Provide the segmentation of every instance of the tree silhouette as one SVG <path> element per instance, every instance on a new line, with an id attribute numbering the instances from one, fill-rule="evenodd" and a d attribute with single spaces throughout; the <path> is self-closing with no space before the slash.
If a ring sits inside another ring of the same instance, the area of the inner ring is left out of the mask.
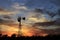
<path id="1" fill-rule="evenodd" d="M 11 37 L 16 37 L 16 34 L 12 34 Z"/>
<path id="2" fill-rule="evenodd" d="M 8 37 L 8 35 L 4 35 L 1 37 Z"/>
<path id="3" fill-rule="evenodd" d="M 0 34 L 0 37 L 2 37 L 2 34 Z"/>

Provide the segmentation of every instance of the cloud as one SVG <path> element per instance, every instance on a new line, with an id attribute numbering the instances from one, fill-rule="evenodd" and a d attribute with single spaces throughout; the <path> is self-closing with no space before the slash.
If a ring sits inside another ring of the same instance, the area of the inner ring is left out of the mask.
<path id="1" fill-rule="evenodd" d="M 12 15 L 0 15 L 0 19 L 1 17 L 7 19 L 12 19 L 12 16 L 11 18 Z"/>
<path id="2" fill-rule="evenodd" d="M 27 19 L 31 20 L 29 21 L 38 22 L 47 22 L 48 21 L 45 17 L 35 18 L 37 17 L 33 18 L 35 17 L 31 17 Z"/>
<path id="3" fill-rule="evenodd" d="M 11 15 L 19 13 L 17 12 L 19 11 L 12 11 L 7 9 L 1 8 L 0 9 L 0 15 Z"/>
<path id="4" fill-rule="evenodd" d="M 6 20 L 4 21 L 8 20 L 11 21 L 9 20 L 13 20 L 11 15 L 0 15 L 0 19 L 1 21 Z"/>
<path id="5" fill-rule="evenodd" d="M 0 8 L 0 11 L 6 11 L 4 9 Z"/>
<path id="6" fill-rule="evenodd" d="M 5 9 L 0 8 L 0 25 L 7 25 L 11 26 L 19 24 L 17 23 L 15 15 L 19 12 L 17 11 L 13 11 Z"/>
<path id="7" fill-rule="evenodd" d="M 60 29 L 60 21 L 59 21 L 60 19 L 59 18 L 60 18 L 60 16 L 57 14 L 52 12 L 50 13 L 51 15 L 49 15 L 49 13 L 47 13 L 47 11 L 44 12 L 44 10 L 42 10 L 42 12 L 39 11 L 39 12 L 37 12 L 35 10 L 33 10 L 29 12 L 28 13 L 26 17 L 27 17 L 27 19 L 29 20 L 28 22 L 30 22 L 32 24 L 32 26 L 35 29 L 35 28 L 38 29 L 38 32 L 37 32 L 37 30 L 34 31 L 34 34 L 35 32 L 39 34 L 43 32 L 40 32 L 40 30 L 44 31 L 43 35 L 45 33 L 45 34 L 60 34 L 58 31 L 55 30 L 59 28 Z M 53 17 L 51 17 L 52 15 Z M 51 32 L 54 32 L 54 33 Z M 53 14 L 52 13 L 53 13 Z M 53 30 L 53 31 L 52 31 Z M 39 32 L 39 33 L 38 32 Z M 36 35 L 36 34 L 35 35 Z"/>
<path id="8" fill-rule="evenodd" d="M 56 11 L 55 13 L 53 12 L 47 13 L 47 11 L 44 12 L 44 9 L 43 12 L 38 11 L 40 12 L 36 11 L 38 12 L 33 11 L 29 13 L 31 14 L 27 17 L 30 17 L 27 19 L 31 21 L 32 24 L 33 22 L 32 27 L 33 27 L 37 29 L 39 29 L 39 31 L 41 34 L 40 29 L 41 30 L 45 31 L 43 32 L 45 33 L 53 35 L 56 34 L 60 34 L 60 32 L 56 29 L 60 29 L 60 20 L 59 22 L 60 18 L 60 17 Z M 52 18 L 52 16 L 53 16 L 53 17 Z M 37 33 L 39 34 L 38 32 Z M 54 32 L 54 33 L 53 34 L 53 32 Z"/>
<path id="9" fill-rule="evenodd" d="M 33 27 L 38 26 L 52 26 L 53 25 L 60 26 L 60 23 L 56 21 L 51 21 L 53 22 L 36 22 L 33 26 Z"/>
<path id="10" fill-rule="evenodd" d="M 13 20 L 5 19 L 1 19 L 0 17 L 0 24 L 10 24 L 15 22 Z"/>
<path id="11" fill-rule="evenodd" d="M 19 11 L 23 10 L 27 10 L 27 7 L 23 5 L 21 5 L 18 3 L 14 3 L 11 7 L 16 10 L 21 10 Z"/>
<path id="12" fill-rule="evenodd" d="M 39 22 L 50 22 L 52 20 L 49 15 L 45 14 L 41 11 L 40 12 L 36 12 L 35 9 L 30 11 L 26 14 L 25 15 L 26 17 L 28 22 L 32 23 Z M 37 11 L 38 11 L 38 10 L 37 9 Z"/>
<path id="13" fill-rule="evenodd" d="M 36 7 L 34 11 L 38 13 L 38 12 L 43 13 L 43 10 L 38 8 L 37 9 Z"/>
<path id="14" fill-rule="evenodd" d="M 33 25 L 35 26 L 50 26 L 54 24 L 54 20 L 53 22 L 38 22 Z"/>
<path id="15" fill-rule="evenodd" d="M 12 16 L 13 15 L 1 15 L 0 18 L 0 25 L 7 25 L 12 27 L 13 26 L 14 28 L 14 24 L 16 28 L 18 24 L 19 23 L 15 20 L 14 19 Z"/>
<path id="16" fill-rule="evenodd" d="M 47 11 L 43 9 L 39 9 L 41 10 L 43 10 L 38 12 L 38 9 L 37 12 L 33 10 L 34 11 L 30 13 L 31 17 L 29 18 L 37 19 L 38 19 L 38 20 L 42 18 L 43 20 L 50 21 L 54 21 L 60 18 L 59 13 L 60 12 L 54 12 L 56 13 L 49 11 Z M 35 8 L 35 10 L 36 10 L 36 9 Z"/>
<path id="17" fill-rule="evenodd" d="M 60 33 L 60 28 L 55 29 L 53 30 L 54 29 L 48 30 L 50 29 L 46 30 L 45 28 L 45 32 L 51 35 L 59 35 Z"/>

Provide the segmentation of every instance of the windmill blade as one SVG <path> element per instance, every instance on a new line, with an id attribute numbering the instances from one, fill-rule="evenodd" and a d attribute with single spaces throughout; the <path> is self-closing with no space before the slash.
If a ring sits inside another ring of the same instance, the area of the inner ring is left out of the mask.
<path id="1" fill-rule="evenodd" d="M 27 18 L 24 17 L 21 19 L 25 20 Z"/>
<path id="2" fill-rule="evenodd" d="M 21 17 L 18 17 L 17 21 L 18 20 L 19 23 L 21 21 Z"/>

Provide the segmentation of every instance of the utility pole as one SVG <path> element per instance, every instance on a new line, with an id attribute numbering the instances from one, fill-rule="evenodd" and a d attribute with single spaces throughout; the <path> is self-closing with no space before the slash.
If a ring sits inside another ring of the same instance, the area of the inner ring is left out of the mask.
<path id="1" fill-rule="evenodd" d="M 22 16 L 18 17 L 18 19 L 17 19 L 19 23 L 18 33 L 18 37 L 22 36 L 22 32 L 21 31 L 22 27 L 21 24 L 21 20 L 25 20 L 25 17 L 20 17 Z"/>

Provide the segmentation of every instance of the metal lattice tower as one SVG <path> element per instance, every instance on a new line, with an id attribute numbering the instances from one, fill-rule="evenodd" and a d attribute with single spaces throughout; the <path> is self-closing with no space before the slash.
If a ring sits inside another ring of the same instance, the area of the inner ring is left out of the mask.
<path id="1" fill-rule="evenodd" d="M 18 17 L 19 27 L 18 31 L 18 35 L 19 37 L 23 35 L 22 34 L 21 29 L 22 29 L 21 22 L 22 19 L 25 20 L 25 17 L 20 17 L 22 16 Z"/>
<path id="2" fill-rule="evenodd" d="M 0 26 L 0 34 L 2 34 L 1 31 L 2 28 Z"/>

